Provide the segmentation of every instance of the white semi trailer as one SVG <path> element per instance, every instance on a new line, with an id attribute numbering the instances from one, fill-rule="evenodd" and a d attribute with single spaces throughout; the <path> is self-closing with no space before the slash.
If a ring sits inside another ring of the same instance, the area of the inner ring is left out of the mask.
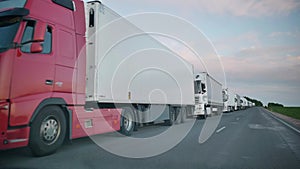
<path id="1" fill-rule="evenodd" d="M 195 75 L 195 110 L 192 115 L 195 116 L 199 117 L 203 117 L 205 118 L 213 114 L 221 114 L 223 109 L 223 103 L 222 88 L 222 84 L 217 81 L 213 78 L 207 73 L 206 72 L 202 72 Z"/>
<path id="2" fill-rule="evenodd" d="M 123 110 L 122 115 L 125 120 L 122 121 L 121 130 L 125 133 L 130 134 L 134 127 L 138 124 L 146 123 L 156 121 L 164 121 L 170 125 L 176 120 L 182 121 L 188 112 L 193 112 L 195 103 L 194 88 L 194 79 L 193 66 L 153 38 L 110 9 L 99 2 L 99 1 L 86 3 L 87 38 L 87 65 L 86 70 L 87 84 L 86 99 L 94 105 L 104 107 L 117 107 Z M 215 98 L 216 94 L 211 95 L 211 91 L 210 84 L 214 84 L 215 80 L 207 85 L 208 97 Z M 210 100 L 205 106 L 212 105 L 219 100 Z M 209 77 L 207 81 L 211 81 Z M 216 91 L 219 92 L 219 87 Z"/>

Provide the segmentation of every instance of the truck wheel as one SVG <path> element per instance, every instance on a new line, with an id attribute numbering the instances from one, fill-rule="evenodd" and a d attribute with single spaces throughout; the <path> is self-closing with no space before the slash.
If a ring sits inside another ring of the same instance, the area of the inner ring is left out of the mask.
<path id="1" fill-rule="evenodd" d="M 125 135 L 128 136 L 130 136 L 132 133 L 135 127 L 134 116 L 133 111 L 129 108 L 125 108 L 123 111 L 121 119 L 121 128 L 120 132 Z"/>
<path id="2" fill-rule="evenodd" d="M 135 122 L 135 124 L 133 130 L 134 131 L 138 131 L 138 129 L 139 123 Z"/>
<path id="3" fill-rule="evenodd" d="M 197 115 L 197 117 L 195 117 L 199 120 L 204 119 L 206 119 L 206 115 L 205 114 L 203 115 Z"/>
<path id="4" fill-rule="evenodd" d="M 51 154 L 55 152 L 63 143 L 65 138 L 66 132 L 66 120 L 65 116 L 63 112 L 59 107 L 55 106 L 49 106 L 44 108 L 43 108 L 36 117 L 31 126 L 30 135 L 29 147 L 30 147 L 33 154 L 33 155 L 38 156 L 43 156 Z"/>

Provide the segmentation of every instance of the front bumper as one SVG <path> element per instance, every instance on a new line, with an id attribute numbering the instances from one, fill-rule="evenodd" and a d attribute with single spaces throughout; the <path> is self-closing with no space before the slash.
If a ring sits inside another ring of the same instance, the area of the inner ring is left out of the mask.
<path id="1" fill-rule="evenodd" d="M 5 101 L 0 101 L 0 150 L 8 149 L 26 146 L 28 145 L 29 135 L 30 131 L 30 127 L 29 126 L 13 127 L 9 127 L 8 120 L 9 122 L 9 102 Z"/>

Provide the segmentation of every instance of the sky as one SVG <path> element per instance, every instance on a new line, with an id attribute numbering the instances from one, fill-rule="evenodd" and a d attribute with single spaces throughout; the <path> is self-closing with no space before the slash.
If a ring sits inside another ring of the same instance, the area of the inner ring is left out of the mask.
<path id="1" fill-rule="evenodd" d="M 150 12 L 156 12 L 174 15 L 184 19 L 197 27 L 209 40 L 215 48 L 218 55 L 224 68 L 227 87 L 234 90 L 238 94 L 260 100 L 266 105 L 269 102 L 275 102 L 283 104 L 287 106 L 300 106 L 300 0 L 197 0 L 118 0 L 104 0 L 101 2 L 122 16 L 132 15 L 137 13 Z"/>

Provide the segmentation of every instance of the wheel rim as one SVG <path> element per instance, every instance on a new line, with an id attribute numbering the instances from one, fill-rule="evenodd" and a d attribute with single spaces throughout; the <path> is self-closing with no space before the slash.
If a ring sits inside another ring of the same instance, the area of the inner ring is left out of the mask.
<path id="1" fill-rule="evenodd" d="M 133 121 L 132 116 L 128 113 L 127 112 L 124 116 L 124 124 L 123 122 L 124 128 L 128 131 L 130 131 L 133 125 Z"/>
<path id="2" fill-rule="evenodd" d="M 56 142 L 60 135 L 61 128 L 60 123 L 55 117 L 51 116 L 49 116 L 42 122 L 40 130 L 40 135 L 44 143 L 50 145 Z"/>

